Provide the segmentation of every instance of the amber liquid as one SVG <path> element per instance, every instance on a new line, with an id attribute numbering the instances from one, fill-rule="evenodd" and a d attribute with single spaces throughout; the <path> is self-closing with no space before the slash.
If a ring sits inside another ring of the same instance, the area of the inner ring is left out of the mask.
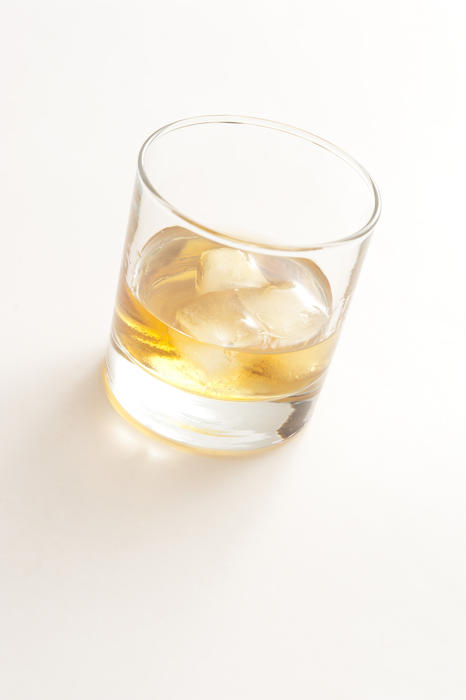
<path id="1" fill-rule="evenodd" d="M 148 241 L 140 253 L 139 262 L 130 276 L 125 269 L 120 282 L 113 327 L 114 342 L 121 352 L 157 378 L 184 390 L 207 397 L 225 400 L 262 400 L 301 395 L 305 398 L 314 394 L 321 378 L 328 366 L 335 343 L 334 333 L 326 337 L 325 329 L 310 342 L 293 345 L 292 338 L 290 347 L 266 348 L 255 346 L 238 348 L 203 342 L 179 328 L 178 313 L 200 296 L 196 279 L 202 254 L 219 246 L 215 243 L 177 227 L 172 227 L 157 234 Z M 309 278 L 319 291 L 322 304 L 331 310 L 331 294 L 328 282 L 319 268 L 311 261 L 289 260 L 285 263 L 269 256 L 259 256 L 261 265 L 271 284 L 285 284 L 293 277 Z M 216 306 L 215 315 L 223 313 L 223 305 Z"/>

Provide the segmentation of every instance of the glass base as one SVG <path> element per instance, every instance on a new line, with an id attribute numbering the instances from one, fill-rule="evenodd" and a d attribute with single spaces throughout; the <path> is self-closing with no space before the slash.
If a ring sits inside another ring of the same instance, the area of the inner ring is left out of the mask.
<path id="1" fill-rule="evenodd" d="M 186 446 L 213 451 L 234 452 L 261 449 L 280 444 L 297 433 L 309 418 L 317 398 L 322 381 L 303 397 L 296 396 L 278 400 L 243 401 L 224 401 L 193 394 L 177 388 L 156 378 L 121 352 L 112 340 L 107 353 L 105 370 L 107 386 L 119 409 L 143 427 L 158 435 Z"/>

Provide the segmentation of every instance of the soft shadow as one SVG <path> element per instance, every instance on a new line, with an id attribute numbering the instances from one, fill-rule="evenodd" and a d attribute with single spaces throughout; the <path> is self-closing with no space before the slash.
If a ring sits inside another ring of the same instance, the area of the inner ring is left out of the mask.
<path id="1" fill-rule="evenodd" d="M 100 364 L 93 364 L 74 386 L 69 386 L 69 372 L 54 369 L 54 376 L 44 376 L 40 386 L 34 385 L 34 396 L 22 396 L 23 405 L 38 402 L 39 391 L 44 398 L 40 414 L 24 426 L 26 438 L 14 447 L 11 462 L 10 484 L 14 502 L 22 504 L 11 517 L 13 527 L 25 529 L 24 534 L 48 543 L 58 540 L 74 557 L 78 551 L 109 556 L 129 547 L 138 549 L 156 543 L 164 549 L 195 533 L 207 537 L 214 531 L 223 538 L 222 547 L 246 534 L 251 521 L 260 517 L 261 507 L 267 507 L 267 494 L 282 474 L 281 464 L 286 463 L 286 446 L 281 460 L 270 459 L 269 452 L 246 456 L 242 459 L 231 459 L 187 452 L 145 435 L 129 424 L 114 411 L 104 393 Z"/>

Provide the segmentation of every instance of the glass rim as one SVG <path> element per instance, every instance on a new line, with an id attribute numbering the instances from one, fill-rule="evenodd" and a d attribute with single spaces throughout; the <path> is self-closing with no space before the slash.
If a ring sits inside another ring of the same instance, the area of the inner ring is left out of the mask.
<path id="1" fill-rule="evenodd" d="M 380 218 L 381 202 L 379 190 L 366 168 L 345 151 L 331 142 L 309 131 L 280 122 L 263 118 L 227 114 L 225 115 L 204 115 L 177 120 L 160 127 L 147 138 L 141 147 L 138 158 L 138 173 L 144 185 L 162 206 L 202 235 L 221 243 L 258 252 L 290 254 L 305 253 L 355 242 L 361 242 L 368 238 Z M 279 246 L 256 242 L 252 239 L 242 239 L 212 228 L 192 218 L 162 196 L 152 183 L 146 171 L 144 163 L 146 153 L 154 141 L 166 134 L 179 129 L 203 124 L 222 124 L 249 125 L 278 131 L 301 138 L 323 148 L 346 163 L 350 167 L 363 179 L 371 192 L 374 200 L 374 204 L 371 215 L 365 224 L 353 233 L 331 240 L 306 246 Z"/>

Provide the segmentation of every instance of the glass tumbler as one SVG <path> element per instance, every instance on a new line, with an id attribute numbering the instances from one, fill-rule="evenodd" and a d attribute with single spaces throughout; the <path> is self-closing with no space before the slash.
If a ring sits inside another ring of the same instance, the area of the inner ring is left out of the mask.
<path id="1" fill-rule="evenodd" d="M 187 446 L 226 452 L 258 449 L 281 443 L 301 429 L 311 414 L 326 373 L 380 207 L 378 190 L 366 170 L 342 150 L 312 133 L 268 120 L 235 116 L 206 116 L 174 122 L 154 132 L 141 147 L 110 341 L 106 358 L 106 382 L 112 402 L 122 414 L 154 433 Z"/>

